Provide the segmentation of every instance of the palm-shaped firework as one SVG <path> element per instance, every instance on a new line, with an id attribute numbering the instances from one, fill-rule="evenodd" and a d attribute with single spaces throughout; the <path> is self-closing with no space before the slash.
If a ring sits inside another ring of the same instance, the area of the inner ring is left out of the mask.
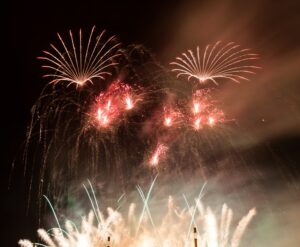
<path id="1" fill-rule="evenodd" d="M 216 79 L 225 78 L 237 82 L 242 79 L 247 80 L 246 74 L 255 74 L 254 70 L 260 68 L 253 65 L 252 61 L 258 59 L 258 55 L 254 53 L 251 53 L 249 49 L 241 49 L 235 43 L 231 42 L 221 47 L 221 41 L 217 41 L 213 46 L 207 45 L 203 54 L 197 46 L 196 52 L 189 50 L 180 57 L 176 57 L 176 61 L 169 63 L 175 67 L 171 70 L 177 73 L 177 77 L 183 76 L 187 76 L 189 81 L 192 77 L 196 79 L 201 83 L 205 83 L 209 80 L 218 85 Z"/>
<path id="2" fill-rule="evenodd" d="M 93 79 L 97 78 L 104 79 L 105 75 L 110 75 L 109 69 L 118 63 L 114 59 L 120 55 L 120 48 L 119 50 L 120 43 L 116 43 L 114 35 L 105 41 L 103 36 L 106 31 L 102 31 L 99 35 L 94 35 L 95 25 L 91 30 L 86 46 L 82 39 L 82 32 L 80 28 L 79 33 L 79 41 L 77 44 L 74 40 L 72 30 L 69 31 L 70 39 L 69 47 L 59 33 L 57 35 L 60 41 L 61 48 L 58 48 L 52 44 L 50 44 L 52 51 L 43 51 L 44 55 L 45 56 L 37 57 L 47 63 L 41 67 L 51 70 L 51 72 L 43 77 L 49 77 L 53 79 L 49 82 L 54 84 L 65 81 L 69 84 L 75 83 L 77 86 L 81 86 L 88 82 L 92 82 Z"/>

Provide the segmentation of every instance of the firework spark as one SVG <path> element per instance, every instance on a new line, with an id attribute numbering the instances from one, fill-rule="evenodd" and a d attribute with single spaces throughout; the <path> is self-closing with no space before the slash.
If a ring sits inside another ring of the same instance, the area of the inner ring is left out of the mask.
<path id="1" fill-rule="evenodd" d="M 216 80 L 222 78 L 231 80 L 235 82 L 239 82 L 239 80 L 249 80 L 246 76 L 248 74 L 255 74 L 254 70 L 260 68 L 253 65 L 252 61 L 258 59 L 258 55 L 254 53 L 251 53 L 249 49 L 239 49 L 240 46 L 232 42 L 231 42 L 221 47 L 221 41 L 217 41 L 213 46 L 207 45 L 202 56 L 198 46 L 195 53 L 191 50 L 189 50 L 180 57 L 176 57 L 176 61 L 169 63 L 175 67 L 171 71 L 177 72 L 177 77 L 183 76 L 187 76 L 189 81 L 192 78 L 196 78 L 200 84 L 208 82 L 206 81 L 211 81 L 216 84 L 218 84 Z"/>
<path id="2" fill-rule="evenodd" d="M 88 82 L 93 83 L 93 79 L 97 78 L 104 79 L 105 75 L 110 75 L 109 69 L 118 63 L 114 61 L 116 57 L 120 56 L 120 48 L 119 50 L 120 43 L 115 43 L 115 37 L 113 36 L 104 41 L 104 37 L 105 30 L 95 37 L 94 33 L 95 29 L 95 25 L 91 31 L 86 45 L 84 45 L 81 28 L 79 31 L 79 42 L 75 42 L 75 39 L 71 30 L 69 31 L 70 41 L 70 45 L 65 41 L 59 33 L 57 35 L 60 41 L 61 48 L 58 48 L 52 44 L 50 44 L 52 51 L 43 51 L 44 55 L 38 58 L 46 62 L 42 67 L 50 70 L 51 72 L 43 77 L 48 77 L 52 78 L 51 83 L 67 82 L 69 84 L 75 83 L 78 86 L 82 86 Z"/>
<path id="3" fill-rule="evenodd" d="M 88 115 L 92 116 L 92 122 L 96 122 L 96 126 L 103 128 L 111 127 L 112 125 L 117 123 L 126 112 L 132 110 L 135 106 L 137 102 L 142 99 L 135 93 L 133 88 L 129 85 L 119 81 L 115 81 L 103 92 L 101 92 L 97 98 L 92 108 L 92 113 Z"/>
<path id="4" fill-rule="evenodd" d="M 191 125 L 196 130 L 198 130 L 205 126 L 213 127 L 219 123 L 225 122 L 224 114 L 222 110 L 217 107 L 217 101 L 213 100 L 212 93 L 212 89 L 197 89 L 192 95 L 181 99 L 184 103 L 180 103 L 180 98 L 174 98 L 179 103 L 167 104 L 162 103 L 163 107 L 154 115 L 158 115 L 158 118 L 154 118 L 153 122 L 158 123 L 158 128 L 165 127 L 162 131 L 166 134 L 171 127 L 179 127 L 183 129 L 189 128 Z"/>
<path id="5" fill-rule="evenodd" d="M 182 118 L 182 114 L 179 109 L 178 109 L 175 107 L 164 107 L 163 121 L 163 125 L 166 127 L 171 127 L 175 125 L 180 122 L 181 118 Z"/>
<path id="6" fill-rule="evenodd" d="M 200 89 L 202 90 L 198 90 L 193 94 L 192 99 L 191 108 L 190 112 L 191 112 L 190 117 L 192 124 L 191 124 L 195 130 L 199 130 L 200 129 L 205 125 L 212 127 L 218 123 L 220 123 L 224 121 L 224 113 L 215 106 L 215 102 L 211 99 L 211 90 L 207 89 Z"/>
<path id="7" fill-rule="evenodd" d="M 59 228 L 53 228 L 48 231 L 41 229 L 37 230 L 40 238 L 45 244 L 37 243 L 33 243 L 28 240 L 20 240 L 19 245 L 23 247 L 43 246 L 60 247 L 90 247 L 107 246 L 110 244 L 117 247 L 125 246 L 130 247 L 136 247 L 140 246 L 147 247 L 193 247 L 196 240 L 198 247 L 228 247 L 226 246 L 238 247 L 241 239 L 248 225 L 256 213 L 256 209 L 251 209 L 239 222 L 233 233 L 231 233 L 233 212 L 225 203 L 222 208 L 220 217 L 209 208 L 204 206 L 200 201 L 202 195 L 203 186 L 198 197 L 194 199 L 195 203 L 192 206 L 184 195 L 185 206 L 181 207 L 177 206 L 173 197 L 169 196 L 167 206 L 156 215 L 152 215 L 149 200 L 153 189 L 153 181 L 148 192 L 145 194 L 141 187 L 136 187 L 143 202 L 139 205 L 131 202 L 127 212 L 123 213 L 119 210 L 111 208 L 107 208 L 107 212 L 100 211 L 93 189 L 91 192 L 85 187 L 91 202 L 93 210 L 86 216 L 82 218 L 81 227 L 77 227 L 72 221 L 66 220 L 64 229 L 60 223 L 54 211 L 53 211 Z M 194 227 L 194 234 L 191 232 Z"/>
<path id="8" fill-rule="evenodd" d="M 126 110 L 130 110 L 133 109 L 134 105 L 132 98 L 130 95 L 127 95 L 125 98 L 125 108 Z"/>
<path id="9" fill-rule="evenodd" d="M 157 166 L 161 159 L 165 154 L 166 153 L 168 148 L 167 147 L 165 144 L 159 143 L 156 148 L 153 154 L 152 154 L 150 159 L 149 162 L 151 166 Z"/>

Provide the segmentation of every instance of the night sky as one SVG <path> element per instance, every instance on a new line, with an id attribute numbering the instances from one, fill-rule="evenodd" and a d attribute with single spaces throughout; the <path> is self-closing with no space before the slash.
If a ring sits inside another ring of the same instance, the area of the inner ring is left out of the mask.
<path id="1" fill-rule="evenodd" d="M 2 139 L 2 157 L 1 186 L 3 190 L 1 204 L 1 229 L 0 246 L 17 246 L 17 241 L 21 238 L 28 238 L 32 239 L 36 238 L 37 219 L 32 212 L 26 216 L 26 196 L 22 171 L 21 155 L 31 108 L 47 81 L 42 76 L 41 64 L 37 59 L 43 49 L 48 49 L 49 42 L 56 42 L 56 33 L 66 33 L 69 29 L 76 30 L 80 28 L 88 30 L 95 24 L 98 30 L 106 29 L 110 35 L 117 35 L 124 45 L 133 44 L 143 44 L 166 66 L 179 53 L 198 44 L 202 45 L 219 40 L 233 41 L 252 48 L 262 55 L 261 65 L 263 69 L 258 72 L 257 81 L 246 82 L 238 87 L 234 85 L 231 91 L 224 85 L 225 94 L 221 96 L 233 115 L 238 117 L 243 128 L 258 141 L 255 148 L 259 149 L 260 145 L 267 146 L 272 152 L 272 159 L 277 160 L 280 165 L 275 168 L 285 179 L 279 179 L 275 175 L 268 183 L 268 187 L 289 187 L 291 197 L 300 198 L 300 91 L 300 4 L 297 0 L 275 1 L 258 0 L 250 1 L 162 1 L 99 1 L 71 1 L 73 2 L 58 1 L 20 2 L 10 1 L 8 7 L 1 9 L 5 16 L 2 52 L 4 52 L 2 86 L 2 131 L 4 135 Z M 233 107 L 232 98 L 243 101 L 240 105 Z M 15 169 L 11 172 L 12 162 L 16 159 Z M 274 168 L 265 161 L 266 170 Z M 268 155 L 262 155 L 262 159 L 268 159 Z M 289 247 L 296 246 L 294 240 Z M 8 180 L 12 173 L 11 185 Z M 299 211 L 299 199 L 297 203 Z"/>

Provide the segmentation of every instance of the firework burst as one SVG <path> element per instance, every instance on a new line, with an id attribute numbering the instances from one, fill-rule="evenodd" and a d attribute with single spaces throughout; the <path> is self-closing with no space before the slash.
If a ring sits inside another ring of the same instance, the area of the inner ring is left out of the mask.
<path id="1" fill-rule="evenodd" d="M 253 65 L 252 61 L 258 59 L 258 55 L 254 53 L 251 53 L 249 49 L 241 49 L 235 43 L 231 42 L 221 47 L 221 40 L 212 45 L 207 45 L 202 55 L 199 47 L 196 48 L 196 52 L 189 50 L 180 57 L 176 57 L 176 61 L 169 63 L 175 67 L 171 70 L 177 73 L 177 77 L 183 76 L 187 76 L 188 80 L 195 78 L 201 84 L 211 81 L 216 84 L 218 84 L 217 79 L 228 79 L 238 83 L 241 80 L 248 80 L 246 74 L 255 74 L 254 70 L 260 68 Z"/>
<path id="2" fill-rule="evenodd" d="M 168 148 L 165 144 L 159 143 L 158 143 L 156 147 L 154 152 L 153 153 L 150 158 L 149 163 L 152 166 L 157 166 L 162 158 L 164 157 L 168 149 Z"/>
<path id="3" fill-rule="evenodd" d="M 208 126 L 212 127 L 216 125 L 217 123 L 221 123 L 224 122 L 224 114 L 221 110 L 216 107 L 216 102 L 213 101 L 211 97 L 211 90 L 207 89 L 196 90 L 192 97 L 191 107 L 189 119 L 191 124 L 190 124 L 195 130 L 199 130 L 204 126 Z"/>
<path id="4" fill-rule="evenodd" d="M 39 217 L 42 213 L 42 194 L 54 195 L 59 197 L 82 179 L 89 178 L 94 179 L 96 176 L 98 180 L 113 186 L 112 181 L 117 181 L 116 186 L 123 187 L 127 182 L 124 178 L 135 172 L 139 172 L 145 168 L 141 163 L 149 158 L 153 143 L 158 143 L 156 132 L 149 135 L 143 133 L 145 120 L 150 117 L 157 102 L 164 101 L 163 97 L 158 98 L 161 85 L 159 80 L 154 90 L 152 74 L 144 69 L 158 70 L 157 64 L 147 52 L 141 48 L 129 47 L 124 52 L 119 67 L 124 73 L 118 75 L 117 79 L 105 80 L 104 83 L 81 87 L 79 91 L 71 87 L 65 87 L 62 83 L 52 84 L 47 84 L 32 108 L 32 117 L 28 126 L 27 137 L 24 149 L 24 173 L 28 178 L 28 209 L 34 199 L 39 201 Z M 164 71 L 159 70 L 160 75 L 163 79 Z M 139 61 L 139 67 L 133 63 Z M 145 154 L 146 158 L 137 154 Z M 65 180 L 66 175 L 70 180 Z M 41 162 L 34 162 L 40 159 Z"/>
<path id="5" fill-rule="evenodd" d="M 76 42 L 71 29 L 69 32 L 70 40 L 69 44 L 65 41 L 59 33 L 57 35 L 60 42 L 60 48 L 51 44 L 52 51 L 43 51 L 44 55 L 38 58 L 46 63 L 43 68 L 49 69 L 50 73 L 43 76 L 51 78 L 50 83 L 68 82 L 68 85 L 74 83 L 78 86 L 82 86 L 88 82 L 92 83 L 95 78 L 104 79 L 105 75 L 110 75 L 109 69 L 118 63 L 114 60 L 120 55 L 120 43 L 115 42 L 115 37 L 113 36 L 109 38 L 105 41 L 103 36 L 106 31 L 102 31 L 99 35 L 94 35 L 95 31 L 95 25 L 91 31 L 86 45 L 84 45 L 81 28 L 79 31 L 79 42 Z"/>
<path id="6" fill-rule="evenodd" d="M 94 105 L 92 106 L 92 110 L 90 114 L 91 118 L 90 122 L 92 122 L 96 127 L 103 128 L 113 127 L 114 126 L 121 121 L 126 114 L 127 113 L 133 110 L 137 103 L 142 100 L 139 93 L 131 86 L 127 84 L 123 83 L 119 81 L 115 81 L 104 91 L 99 94 L 96 98 Z M 139 87 L 139 92 L 141 89 Z"/>
<path id="7" fill-rule="evenodd" d="M 177 107 L 173 106 L 165 106 L 163 110 L 163 125 L 168 128 L 175 126 L 181 123 L 183 116 L 181 112 Z"/>
<path id="8" fill-rule="evenodd" d="M 195 204 L 190 204 L 184 194 L 185 206 L 181 207 L 177 206 L 173 197 L 169 196 L 167 202 L 167 206 L 160 210 L 159 216 L 156 217 L 151 213 L 152 209 L 149 204 L 151 194 L 153 190 L 154 180 L 148 191 L 144 192 L 140 186 L 136 186 L 142 202 L 141 204 L 131 203 L 125 213 L 120 212 L 120 205 L 117 210 L 109 207 L 106 212 L 100 210 L 92 186 L 91 193 L 85 185 L 93 210 L 87 215 L 82 218 L 81 227 L 77 227 L 72 221 L 67 220 L 64 228 L 60 223 L 51 205 L 58 227 L 49 230 L 39 229 L 38 234 L 44 244 L 38 243 L 33 243 L 28 240 L 20 240 L 19 245 L 23 247 L 43 246 L 60 247 L 87 247 L 110 246 L 120 247 L 124 246 L 131 247 L 154 247 L 158 246 L 167 247 L 228 247 L 226 246 L 238 247 L 242 237 L 248 225 L 256 213 L 256 209 L 252 209 L 240 220 L 235 229 L 232 227 L 233 212 L 225 203 L 222 207 L 220 216 L 212 211 L 211 207 L 205 207 L 201 202 L 202 194 L 204 186 L 202 187 L 198 197 L 194 199 Z"/>

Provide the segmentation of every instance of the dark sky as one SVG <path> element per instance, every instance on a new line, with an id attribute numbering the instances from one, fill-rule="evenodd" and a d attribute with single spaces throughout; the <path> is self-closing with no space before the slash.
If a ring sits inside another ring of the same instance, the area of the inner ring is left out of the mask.
<path id="1" fill-rule="evenodd" d="M 83 1 L 61 1 L 23 1 L 19 3 L 10 0 L 8 7 L 1 9 L 5 17 L 3 38 L 6 44 L 1 48 L 4 55 L 3 63 L 2 92 L 2 120 L 4 137 L 2 145 L 2 162 L 1 184 L 4 191 L 1 202 L 2 210 L 0 246 L 15 246 L 18 239 L 24 236 L 30 237 L 35 230 L 29 228 L 35 224 L 33 219 L 26 216 L 22 186 L 22 176 L 17 176 L 12 189 L 8 191 L 8 179 L 12 161 L 20 152 L 25 137 L 26 127 L 30 117 L 30 109 L 46 82 L 41 76 L 40 62 L 35 58 L 40 55 L 42 50 L 48 48 L 49 43 L 56 41 L 56 32 L 64 33 L 70 29 L 75 30 L 82 28 L 88 30 L 95 24 L 98 30 L 106 29 L 108 33 L 117 35 L 123 44 L 138 43 L 143 44 L 152 51 L 165 65 L 178 53 L 198 43 L 201 45 L 221 39 L 229 40 L 235 40 L 245 45 L 250 46 L 264 54 L 263 64 L 268 68 L 268 75 L 272 74 L 269 61 L 279 64 L 284 61 L 300 68 L 299 60 L 300 28 L 300 2 L 295 0 L 279 1 L 178 1 Z M 262 137 L 270 140 L 271 145 L 282 155 L 288 157 L 294 164 L 299 158 L 299 125 L 292 124 L 287 124 L 279 130 L 277 136 L 267 135 Z M 290 120 L 296 117 L 299 124 L 299 102 L 300 93 L 299 89 L 300 79 L 299 72 L 293 69 L 293 92 L 287 91 L 287 95 L 291 95 L 291 101 L 295 114 Z"/>

